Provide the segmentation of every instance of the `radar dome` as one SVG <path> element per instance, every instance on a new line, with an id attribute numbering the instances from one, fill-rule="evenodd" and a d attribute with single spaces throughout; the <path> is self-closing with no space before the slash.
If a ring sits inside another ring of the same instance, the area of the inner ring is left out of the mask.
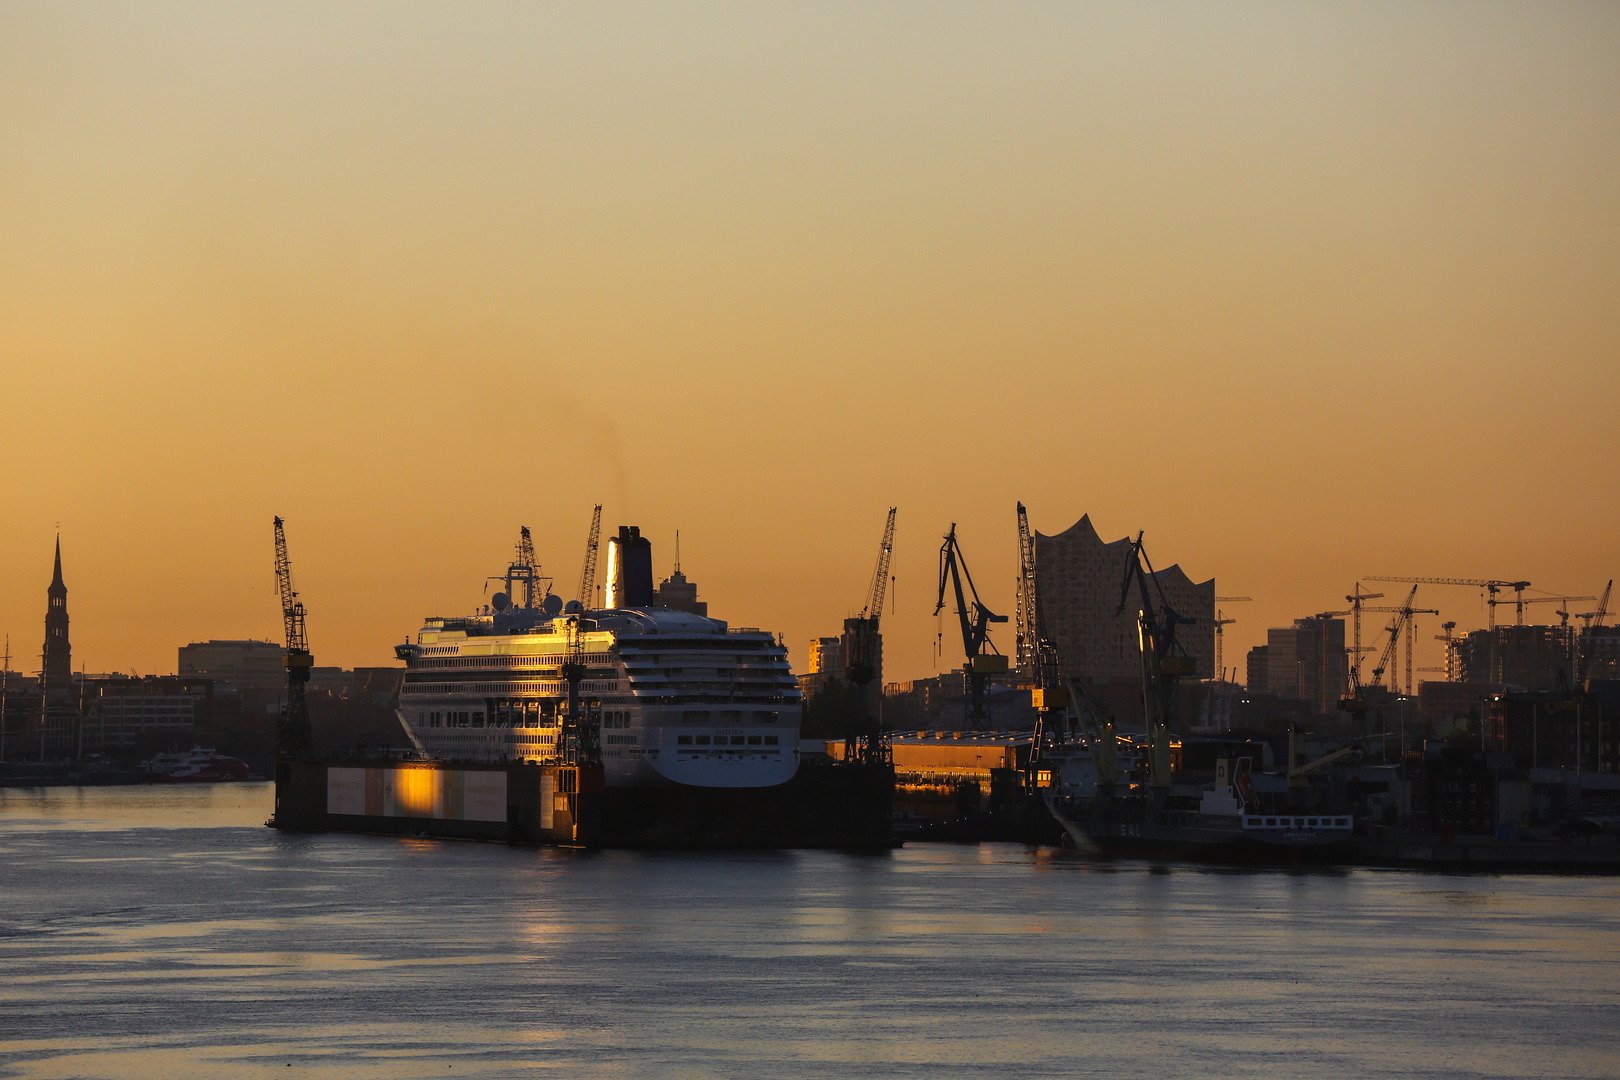
<path id="1" fill-rule="evenodd" d="M 563 608 L 563 613 L 568 614 L 577 614 L 583 612 L 583 607 L 578 600 L 568 600 Z"/>
<path id="2" fill-rule="evenodd" d="M 541 607 L 546 615 L 554 617 L 563 611 L 564 605 L 562 599 L 554 594 L 548 593 L 542 602 Z"/>
<path id="3" fill-rule="evenodd" d="M 510 605 L 510 598 L 506 592 L 503 591 L 495 593 L 491 600 L 491 606 L 498 612 L 505 611 Z"/>

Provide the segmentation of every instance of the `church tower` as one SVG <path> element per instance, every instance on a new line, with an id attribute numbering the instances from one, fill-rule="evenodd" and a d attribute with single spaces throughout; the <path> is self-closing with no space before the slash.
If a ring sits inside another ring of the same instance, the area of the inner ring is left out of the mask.
<path id="1" fill-rule="evenodd" d="M 72 691 L 72 666 L 69 636 L 69 618 L 66 606 L 67 589 L 63 580 L 59 535 L 56 542 L 55 565 L 53 579 L 48 589 L 48 607 L 45 620 L 45 639 L 43 653 L 42 685 L 47 694 L 55 692 L 66 694 Z"/>

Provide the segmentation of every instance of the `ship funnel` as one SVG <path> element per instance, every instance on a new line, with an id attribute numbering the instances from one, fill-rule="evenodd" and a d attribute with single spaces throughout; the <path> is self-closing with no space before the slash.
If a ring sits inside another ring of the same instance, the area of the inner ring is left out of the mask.
<path id="1" fill-rule="evenodd" d="M 610 608 L 651 606 L 654 602 L 653 574 L 650 541 L 640 535 L 638 526 L 620 526 L 618 535 L 609 539 L 606 591 L 606 605 Z"/>

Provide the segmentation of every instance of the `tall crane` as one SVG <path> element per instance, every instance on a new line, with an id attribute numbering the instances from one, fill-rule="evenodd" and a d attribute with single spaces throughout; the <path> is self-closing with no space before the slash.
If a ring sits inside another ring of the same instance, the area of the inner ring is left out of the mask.
<path id="1" fill-rule="evenodd" d="M 1347 594 L 1345 598 L 1349 604 L 1353 622 L 1352 668 L 1354 677 L 1353 681 L 1358 688 L 1360 684 L 1360 669 L 1364 650 L 1361 641 L 1362 616 L 1365 600 L 1381 598 L 1386 594 L 1363 591 L 1361 583 L 1356 581 L 1352 594 Z"/>
<path id="2" fill-rule="evenodd" d="M 286 655 L 284 660 L 288 675 L 287 700 L 277 728 L 277 757 L 284 760 L 305 757 L 310 753 L 310 722 L 305 691 L 314 664 L 307 640 L 305 608 L 293 586 L 283 520 L 277 515 L 274 519 L 275 569 L 284 622 Z"/>
<path id="3" fill-rule="evenodd" d="M 1143 535 L 1140 531 L 1127 556 L 1126 571 L 1116 615 L 1124 613 L 1134 583 L 1141 606 L 1138 611 L 1140 665 L 1145 716 L 1149 742 L 1149 783 L 1151 788 L 1167 790 L 1171 784 L 1171 755 L 1169 727 L 1175 711 L 1179 676 L 1196 674 L 1195 662 L 1176 639 L 1177 626 L 1195 623 L 1194 619 L 1178 615 L 1163 596 L 1143 548 Z M 1158 593 L 1158 607 L 1154 606 L 1153 593 Z"/>
<path id="4" fill-rule="evenodd" d="M 1583 628 L 1589 628 L 1594 625 L 1600 627 L 1604 625 L 1614 579 L 1610 579 L 1603 592 L 1599 601 L 1597 609 L 1591 612 L 1579 613 L 1577 617 L 1581 618 L 1584 624 Z"/>
<path id="5" fill-rule="evenodd" d="M 1592 627 L 1603 627 L 1614 580 L 1610 579 L 1602 594 L 1597 607 L 1594 611 L 1579 613 L 1578 617 L 1583 620 L 1582 635 L 1586 634 Z M 1590 640 L 1583 656 L 1578 652 L 1577 685 L 1584 686 L 1589 672 L 1591 657 L 1597 644 L 1595 640 Z"/>
<path id="6" fill-rule="evenodd" d="M 1008 671 L 1007 659 L 988 641 L 989 624 L 1008 622 L 1008 616 L 994 614 L 981 602 L 959 547 L 955 532 L 956 524 L 952 523 L 940 550 L 940 567 L 936 616 L 945 608 L 947 583 L 953 584 L 966 661 L 964 667 L 969 685 L 970 703 L 969 720 L 982 721 L 989 719 L 984 707 L 984 688 L 989 674 Z M 963 588 L 963 578 L 973 599 L 970 606 Z M 992 651 L 987 654 L 983 651 L 987 645 Z"/>
<path id="7" fill-rule="evenodd" d="M 881 718 L 870 716 L 870 683 L 877 677 L 881 662 L 880 618 L 888 582 L 892 554 L 897 508 L 891 507 L 888 512 L 876 564 L 864 607 L 859 615 L 845 621 L 845 675 L 857 688 L 857 712 L 846 734 L 845 759 L 870 764 L 887 765 L 892 759 L 892 753 L 882 731 Z"/>
<path id="8" fill-rule="evenodd" d="M 590 609 L 595 583 L 602 508 L 601 504 L 595 504 L 586 546 L 584 561 L 576 600 L 577 610 L 583 612 Z"/>
<path id="9" fill-rule="evenodd" d="M 1226 679 L 1223 654 L 1224 625 L 1234 624 L 1237 620 L 1225 618 L 1223 613 L 1218 607 L 1214 622 L 1215 638 L 1215 664 L 1217 680 L 1224 683 Z M 1246 596 L 1215 596 L 1216 603 L 1227 602 L 1250 602 L 1253 598 Z"/>
<path id="10" fill-rule="evenodd" d="M 489 579 L 503 582 L 505 595 L 510 603 L 516 605 L 516 598 L 513 592 L 513 581 L 522 581 L 525 588 L 523 607 L 531 609 L 536 608 L 542 603 L 549 580 L 541 578 L 530 531 L 527 526 L 522 526 L 513 561 L 504 574 Z"/>
<path id="11" fill-rule="evenodd" d="M 1525 605 L 1550 602 L 1559 603 L 1565 603 L 1571 601 L 1597 601 L 1597 596 L 1562 596 L 1556 595 L 1525 597 L 1521 595 L 1513 601 L 1517 609 L 1517 624 L 1522 625 L 1524 621 L 1523 610 Z M 1566 610 L 1560 613 L 1563 617 L 1563 622 L 1566 626 L 1569 614 Z"/>
<path id="12" fill-rule="evenodd" d="M 1387 629 L 1390 636 L 1380 660 L 1373 673 L 1373 685 L 1382 685 L 1383 675 L 1393 661 L 1404 633 L 1405 641 L 1405 693 L 1411 695 L 1413 687 L 1413 639 L 1415 635 L 1413 616 L 1417 614 L 1440 614 L 1436 609 L 1418 609 L 1412 606 L 1418 586 L 1414 584 L 1402 605 L 1391 608 L 1363 608 L 1370 611 L 1390 611 L 1396 615 Z M 1395 674 L 1391 672 L 1391 689 L 1399 692 L 1400 688 L 1395 682 Z"/>
<path id="13" fill-rule="evenodd" d="M 1020 561 L 1017 604 L 1016 643 L 1016 662 L 1019 673 L 1033 687 L 1039 689 L 1057 689 L 1061 687 L 1056 649 L 1046 635 L 1040 604 L 1034 540 L 1025 506 L 1020 502 L 1016 506 Z"/>
<path id="14" fill-rule="evenodd" d="M 1512 589 L 1521 599 L 1524 590 L 1530 587 L 1530 581 L 1509 581 L 1497 579 L 1469 579 L 1424 577 L 1367 576 L 1364 580 L 1414 584 L 1428 584 L 1481 587 L 1487 591 L 1487 627 L 1493 629 L 1495 625 L 1495 607 L 1500 603 L 1511 602 L 1498 599 L 1498 593 L 1505 589 Z M 1522 623 L 1522 606 L 1520 619 Z"/>

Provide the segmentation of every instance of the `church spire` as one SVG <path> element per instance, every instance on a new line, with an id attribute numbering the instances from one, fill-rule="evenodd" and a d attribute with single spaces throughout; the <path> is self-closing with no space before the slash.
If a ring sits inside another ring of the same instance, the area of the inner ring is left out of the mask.
<path id="1" fill-rule="evenodd" d="M 53 580 L 48 588 L 48 606 L 45 621 L 46 633 L 42 657 L 43 662 L 42 681 L 47 692 L 66 694 L 71 691 L 72 668 L 68 613 L 66 608 L 67 588 L 63 580 L 60 547 L 60 534 L 57 535 Z"/>
<path id="2" fill-rule="evenodd" d="M 52 583 L 52 587 L 61 587 L 65 589 L 62 574 L 62 570 L 60 544 L 60 536 L 58 532 L 56 539 L 55 548 L 55 563 Z"/>

